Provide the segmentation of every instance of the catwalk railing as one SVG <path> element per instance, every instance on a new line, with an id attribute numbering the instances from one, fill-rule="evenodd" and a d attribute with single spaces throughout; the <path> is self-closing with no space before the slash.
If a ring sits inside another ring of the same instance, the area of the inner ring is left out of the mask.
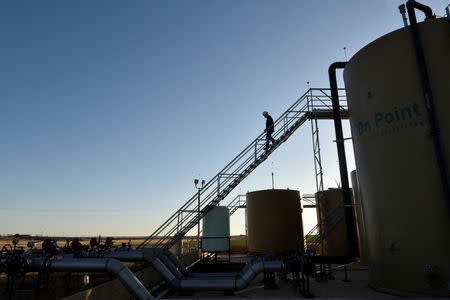
<path id="1" fill-rule="evenodd" d="M 264 161 L 283 143 L 289 139 L 298 128 L 313 116 L 320 119 L 330 119 L 332 115 L 332 107 L 330 91 L 326 88 L 310 88 L 274 122 L 275 130 L 272 136 L 275 140 L 274 144 L 265 150 L 266 135 L 264 131 L 246 147 L 237 156 L 212 178 L 195 194 L 148 237 L 138 248 L 146 247 L 169 248 L 182 239 L 212 208 L 218 204 L 241 182 Z M 340 95 L 341 114 L 348 115 L 345 95 Z M 340 93 L 344 94 L 343 88 Z"/>

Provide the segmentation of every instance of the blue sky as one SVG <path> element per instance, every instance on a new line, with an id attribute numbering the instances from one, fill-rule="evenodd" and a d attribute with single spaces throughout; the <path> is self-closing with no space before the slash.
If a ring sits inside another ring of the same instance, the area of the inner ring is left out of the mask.
<path id="1" fill-rule="evenodd" d="M 403 25 L 397 7 L 403 1 L 179 1 L 14 1 L 0 3 L 0 81 L 0 138 L 2 142 L 0 150 L 0 233 L 20 233 L 70 235 L 145 235 L 150 233 L 194 193 L 193 178 L 211 178 L 261 132 L 266 123 L 260 113 L 267 109 L 275 119 L 307 89 L 307 80 L 314 87 L 328 87 L 327 68 L 333 61 L 344 60 L 343 46 L 349 58 L 367 43 Z M 309 194 L 315 191 L 310 126 L 302 128 L 270 158 L 239 186 L 231 196 L 251 190 L 270 188 L 272 164 L 275 174 L 275 187 L 297 189 Z M 339 177 L 332 121 L 321 121 L 320 125 L 326 187 L 335 187 Z M 232 219 L 232 233 L 243 233 L 243 214 L 238 212 Z M 422 1 L 432 7 L 439 16 L 444 14 L 445 1 Z M 306 228 L 314 225 L 314 212 L 309 211 L 305 216 Z M 352 146 L 348 143 L 350 169 L 354 169 Z"/>

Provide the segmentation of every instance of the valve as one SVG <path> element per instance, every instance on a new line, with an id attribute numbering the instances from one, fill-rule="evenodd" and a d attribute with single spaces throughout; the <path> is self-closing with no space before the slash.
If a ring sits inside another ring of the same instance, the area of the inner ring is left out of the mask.
<path id="1" fill-rule="evenodd" d="M 30 250 L 34 250 L 33 249 L 35 246 L 35 242 L 31 241 L 29 241 L 27 242 L 27 246 Z"/>
<path id="2" fill-rule="evenodd" d="M 17 250 L 19 251 L 14 251 L 14 252 L 7 256 L 4 266 L 4 270 L 8 277 L 9 278 L 13 279 L 15 278 L 24 276 L 27 270 L 28 263 L 23 253 L 23 250 Z"/>
<path id="3" fill-rule="evenodd" d="M 94 237 L 90 239 L 89 244 L 93 250 L 97 245 L 98 247 L 98 242 L 96 238 L 95 239 Z"/>
<path id="4" fill-rule="evenodd" d="M 74 238 L 70 244 L 71 249 L 74 251 L 81 251 L 83 250 L 83 246 L 79 240 L 78 238 Z"/>
<path id="5" fill-rule="evenodd" d="M 5 244 L 2 248 L 0 254 L 1 258 L 6 258 L 8 255 L 12 254 L 13 250 L 12 246 L 9 244 Z"/>
<path id="6" fill-rule="evenodd" d="M 105 249 L 108 250 L 112 248 L 113 246 L 113 238 L 111 237 L 107 237 L 105 241 Z"/>
<path id="7" fill-rule="evenodd" d="M 45 254 L 51 254 L 56 252 L 56 247 L 54 243 L 50 238 L 46 238 L 42 243 L 42 250 L 43 250 Z"/>

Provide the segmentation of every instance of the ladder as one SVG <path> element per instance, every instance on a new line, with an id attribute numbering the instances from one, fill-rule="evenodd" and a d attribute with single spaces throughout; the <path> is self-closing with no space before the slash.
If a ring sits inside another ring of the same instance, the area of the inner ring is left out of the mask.
<path id="1" fill-rule="evenodd" d="M 246 147 L 238 155 L 210 180 L 195 194 L 148 237 L 137 248 L 151 247 L 156 248 L 170 248 L 179 241 L 192 229 L 197 225 L 200 221 L 212 208 L 220 203 L 241 182 L 264 161 L 283 143 L 288 140 L 299 127 L 314 116 L 321 119 L 332 119 L 332 107 L 330 89 L 326 88 L 310 88 L 274 122 L 275 131 L 272 135 L 276 142 L 265 150 L 265 133 L 263 132 Z M 339 98 L 342 116 L 348 115 L 345 96 Z"/>
<path id="2" fill-rule="evenodd" d="M 344 219 L 344 208 L 339 206 L 338 206 L 333 209 L 327 213 L 327 217 L 319 221 L 305 236 L 305 250 L 307 250 L 315 252 L 315 251 L 319 245 L 323 245 L 323 242 L 327 242 L 327 234 L 333 231 Z M 326 232 L 324 231 L 326 227 Z M 325 255 L 329 255 L 328 253 Z M 328 247 L 328 245 L 325 246 Z"/>

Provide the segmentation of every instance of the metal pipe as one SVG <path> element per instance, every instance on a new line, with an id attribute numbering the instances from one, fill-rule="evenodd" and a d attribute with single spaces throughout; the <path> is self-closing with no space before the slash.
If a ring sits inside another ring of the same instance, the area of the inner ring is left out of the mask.
<path id="1" fill-rule="evenodd" d="M 170 271 L 161 261 L 159 258 L 154 258 L 151 263 L 155 270 L 162 276 L 164 280 L 174 288 L 178 289 L 180 286 L 180 280 L 175 277 Z"/>
<path id="2" fill-rule="evenodd" d="M 446 199 L 449 217 L 450 215 L 450 186 L 448 168 L 444 147 L 441 136 L 440 128 L 429 78 L 423 49 L 416 18 L 414 8 L 421 10 L 426 16 L 425 20 L 427 20 L 434 17 L 431 8 L 413 0 L 409 0 L 406 5 L 410 21 L 413 38 L 414 48 L 415 48 L 420 77 L 424 95 L 425 102 L 430 122 L 437 160 L 437 164 L 440 172 L 441 180 L 445 199 Z"/>
<path id="3" fill-rule="evenodd" d="M 227 290 L 231 291 L 240 290 L 247 286 L 256 276 L 258 274 L 262 272 L 279 272 L 283 271 L 283 263 L 280 261 L 264 261 L 260 260 L 256 263 L 250 264 L 239 273 L 233 277 L 227 278 L 217 278 L 212 277 L 206 278 L 191 278 L 183 279 L 179 281 L 172 279 L 171 283 L 174 288 L 192 290 L 218 290 L 223 291 Z"/>
<path id="4" fill-rule="evenodd" d="M 435 18 L 435 15 L 433 15 L 432 10 L 430 7 L 420 3 L 413 0 L 408 0 L 406 4 L 406 6 L 408 10 L 408 14 L 410 18 L 411 23 L 412 22 L 411 17 L 413 16 L 415 24 L 416 22 L 417 24 L 416 17 L 414 12 L 414 8 L 415 8 L 421 11 L 425 14 L 425 20 Z"/>
<path id="5" fill-rule="evenodd" d="M 184 276 L 182 274 L 171 261 L 166 255 L 162 255 L 158 257 L 161 261 L 177 279 L 182 279 Z"/>
<path id="6" fill-rule="evenodd" d="M 186 268 L 181 262 L 173 253 L 168 250 L 165 250 L 164 253 L 172 262 L 184 276 L 190 276 L 192 273 L 188 270 Z"/>
<path id="7" fill-rule="evenodd" d="M 400 14 L 402 15 L 402 19 L 403 21 L 404 27 L 407 27 L 408 25 L 408 21 L 406 15 L 406 9 L 405 4 L 401 4 L 398 8 L 399 8 Z"/>
<path id="8" fill-rule="evenodd" d="M 139 261 L 146 261 L 143 251 L 111 251 L 109 252 L 103 252 L 102 255 L 103 258 L 111 258 L 116 259 L 122 261 L 134 262 Z"/>
<path id="9" fill-rule="evenodd" d="M 153 296 L 148 291 L 134 274 L 122 263 L 116 259 L 106 258 L 72 259 L 74 258 L 69 259 L 63 258 L 49 261 L 47 266 L 48 270 L 59 272 L 107 272 L 118 277 L 127 290 L 137 299 L 142 300 L 155 300 Z M 43 258 L 37 258 L 31 260 L 30 267 L 30 271 L 41 271 L 43 265 L 48 262 Z"/>
<path id="10" fill-rule="evenodd" d="M 219 290 L 239 290 L 247 286 L 256 275 L 262 272 L 278 272 L 283 270 L 283 263 L 280 261 L 264 261 L 260 259 L 255 263 L 249 263 L 238 273 L 234 272 L 210 273 L 193 273 L 187 270 L 177 258 L 170 251 L 162 249 L 146 249 L 143 251 L 128 251 L 106 252 L 103 256 L 128 261 L 135 261 L 144 260 L 150 263 L 154 268 L 172 288 L 179 289 Z M 189 276 L 181 276 L 184 271 Z"/>
<path id="11" fill-rule="evenodd" d="M 353 211 L 350 192 L 347 165 L 345 153 L 345 149 L 340 112 L 339 100 L 336 76 L 336 69 L 342 69 L 346 66 L 347 62 L 336 62 L 331 64 L 328 70 L 333 109 L 333 116 L 335 128 L 337 150 L 338 154 L 341 181 L 344 205 L 344 209 L 349 249 L 349 256 L 356 257 L 356 247 L 355 224 L 353 216 Z"/>

